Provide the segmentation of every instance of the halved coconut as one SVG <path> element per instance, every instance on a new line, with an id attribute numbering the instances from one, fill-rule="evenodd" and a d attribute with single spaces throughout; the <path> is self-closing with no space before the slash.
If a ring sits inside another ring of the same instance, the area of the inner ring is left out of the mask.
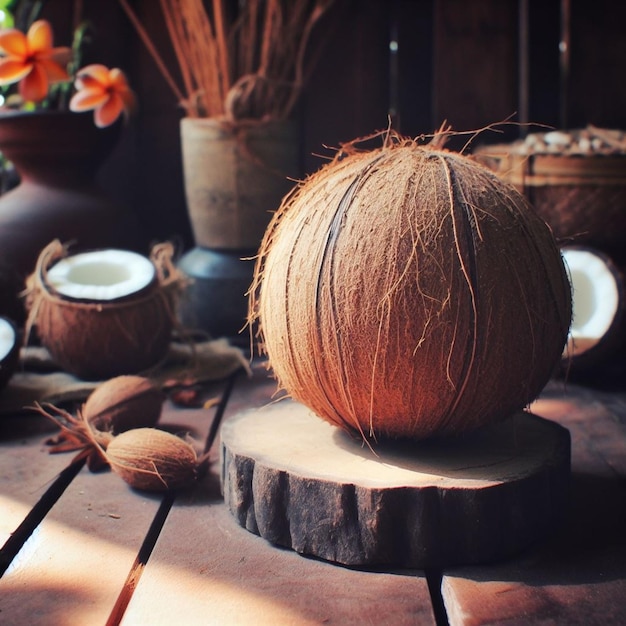
<path id="1" fill-rule="evenodd" d="M 114 301 L 140 292 L 156 280 L 156 269 L 153 263 L 147 258 L 131 251 L 114 249 L 105 249 L 73 255 L 60 260 L 47 271 L 46 283 L 59 294 L 70 299 L 88 301 Z"/>
<path id="2" fill-rule="evenodd" d="M 570 333 L 563 357 L 571 368 L 584 368 L 595 365 L 615 354 L 623 344 L 626 336 L 624 325 L 624 278 L 620 270 L 606 254 L 592 248 L 575 246 L 564 246 L 561 250 L 569 274 L 572 287 L 573 312 Z"/>
<path id="3" fill-rule="evenodd" d="M 18 333 L 13 322 L 6 318 L 0 316 L 0 389 L 4 388 L 9 381 L 16 369 L 19 361 L 19 348 Z"/>
<path id="4" fill-rule="evenodd" d="M 154 260 L 131 251 L 112 249 L 90 251 L 68 256 L 67 250 L 56 240 L 41 252 L 36 271 L 29 280 L 31 291 L 27 298 L 29 313 L 29 326 L 36 326 L 41 343 L 48 349 L 54 359 L 63 369 L 83 379 L 99 380 L 125 374 L 134 374 L 153 366 L 165 355 L 170 342 L 174 319 L 171 283 L 163 284 L 162 275 Z"/>

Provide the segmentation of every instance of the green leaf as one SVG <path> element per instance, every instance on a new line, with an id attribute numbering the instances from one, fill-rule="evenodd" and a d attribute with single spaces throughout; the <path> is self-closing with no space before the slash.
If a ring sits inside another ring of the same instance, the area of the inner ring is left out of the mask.
<path id="1" fill-rule="evenodd" d="M 4 7 L 0 6 L 0 28 L 13 28 L 15 23 L 13 15 L 7 10 Z M 4 4 L 7 2 L 3 3 Z"/>

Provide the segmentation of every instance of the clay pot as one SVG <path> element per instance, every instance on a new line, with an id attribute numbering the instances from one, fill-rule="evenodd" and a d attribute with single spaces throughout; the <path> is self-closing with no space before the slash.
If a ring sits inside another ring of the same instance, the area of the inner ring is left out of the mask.
<path id="1" fill-rule="evenodd" d="M 0 112 L 0 152 L 13 163 L 20 179 L 18 186 L 0 196 L 0 263 L 10 266 L 22 276 L 30 274 L 34 268 L 39 253 L 53 238 L 72 243 L 75 250 L 105 247 L 131 248 L 136 246 L 138 228 L 133 217 L 127 209 L 111 201 L 96 184 L 96 173 L 117 143 L 121 128 L 119 124 L 101 130 L 94 126 L 92 115 L 59 111 L 42 111 L 38 112 Z"/>

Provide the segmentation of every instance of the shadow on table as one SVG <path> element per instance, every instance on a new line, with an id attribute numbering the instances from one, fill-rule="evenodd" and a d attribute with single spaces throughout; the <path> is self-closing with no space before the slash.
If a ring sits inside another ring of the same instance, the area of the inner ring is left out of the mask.
<path id="1" fill-rule="evenodd" d="M 555 529 L 551 536 L 514 560 L 477 567 L 457 568 L 448 574 L 480 582 L 499 580 L 537 586 L 554 585 L 584 585 L 626 579 L 626 483 L 623 479 L 572 473 L 571 505 L 563 527 Z"/>
<path id="2" fill-rule="evenodd" d="M 47 585 L 35 584 L 26 584 L 18 577 L 14 580 L 8 575 L 0 585 L 0 621 L 6 626 L 25 624 L 29 624 L 33 626 L 40 625 L 79 623 L 87 618 L 90 612 L 89 608 L 96 601 L 92 593 L 81 588 L 78 582 L 74 587 L 66 584 L 53 584 Z"/>

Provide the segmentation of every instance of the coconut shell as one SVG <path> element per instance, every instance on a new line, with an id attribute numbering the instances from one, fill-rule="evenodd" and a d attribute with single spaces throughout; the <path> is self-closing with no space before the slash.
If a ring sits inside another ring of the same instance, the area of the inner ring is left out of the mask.
<path id="1" fill-rule="evenodd" d="M 59 294 L 46 283 L 46 269 L 67 252 L 56 240 L 45 248 L 40 255 L 36 270 L 27 281 L 29 289 L 25 297 L 29 312 L 26 328 L 36 327 L 38 337 L 61 368 L 84 380 L 104 380 L 121 375 L 139 373 L 157 364 L 168 351 L 175 320 L 175 298 L 178 294 L 179 280 L 178 275 L 165 277 L 158 266 L 154 281 L 135 293 L 116 300 L 99 301 L 77 300 Z"/>
<path id="2" fill-rule="evenodd" d="M 160 417 L 165 396 L 161 389 L 152 381 L 148 378 L 136 375 L 121 375 L 113 378 L 100 384 L 88 397 L 82 408 L 82 414 L 92 427 L 102 431 L 109 431 L 116 434 L 135 428 L 155 426 Z"/>
<path id="3" fill-rule="evenodd" d="M 15 341 L 12 347 L 0 362 L 0 390 L 4 389 L 7 385 L 15 372 L 18 369 L 20 356 L 20 343 L 18 330 L 15 324 L 10 318 L 2 317 L 3 322 L 9 325 L 14 333 Z"/>
<path id="4" fill-rule="evenodd" d="M 157 363 L 166 353 L 170 342 L 173 323 L 169 300 L 157 284 L 153 284 L 147 291 L 121 303 L 78 303 L 58 297 L 46 298 L 40 302 L 37 318 L 37 332 L 42 344 L 46 347 L 61 368 L 84 380 L 102 380 L 118 375 L 141 372 Z"/>
<path id="5" fill-rule="evenodd" d="M 561 248 L 564 254 L 569 250 L 580 250 L 592 255 L 603 263 L 615 284 L 618 298 L 618 304 L 612 321 L 603 336 L 593 341 L 578 338 L 574 340 L 570 339 L 562 357 L 559 374 L 566 377 L 582 378 L 590 374 L 595 374 L 616 357 L 621 355 L 626 345 L 626 279 L 623 269 L 616 264 L 610 256 L 599 250 L 586 246 L 568 245 Z M 603 306 L 603 302 L 595 302 L 596 306 Z"/>
<path id="6" fill-rule="evenodd" d="M 113 470 L 132 487 L 142 490 L 159 492 L 187 487 L 193 484 L 197 477 L 197 456 L 192 446 L 180 438 L 170 433 L 152 428 L 139 428 L 124 432 L 113 438 L 107 447 L 105 455 Z"/>
<path id="7" fill-rule="evenodd" d="M 250 323 L 257 323 L 260 340 L 281 388 L 325 420 L 364 437 L 407 437 L 415 439 L 461 433 L 503 419 L 530 403 L 544 387 L 560 358 L 571 320 L 571 293 L 561 257 L 549 227 L 534 213 L 521 194 L 486 168 L 460 155 L 392 137 L 382 149 L 359 152 L 353 145 L 296 188 L 283 202 L 268 228 L 257 263 L 250 305 Z"/>

